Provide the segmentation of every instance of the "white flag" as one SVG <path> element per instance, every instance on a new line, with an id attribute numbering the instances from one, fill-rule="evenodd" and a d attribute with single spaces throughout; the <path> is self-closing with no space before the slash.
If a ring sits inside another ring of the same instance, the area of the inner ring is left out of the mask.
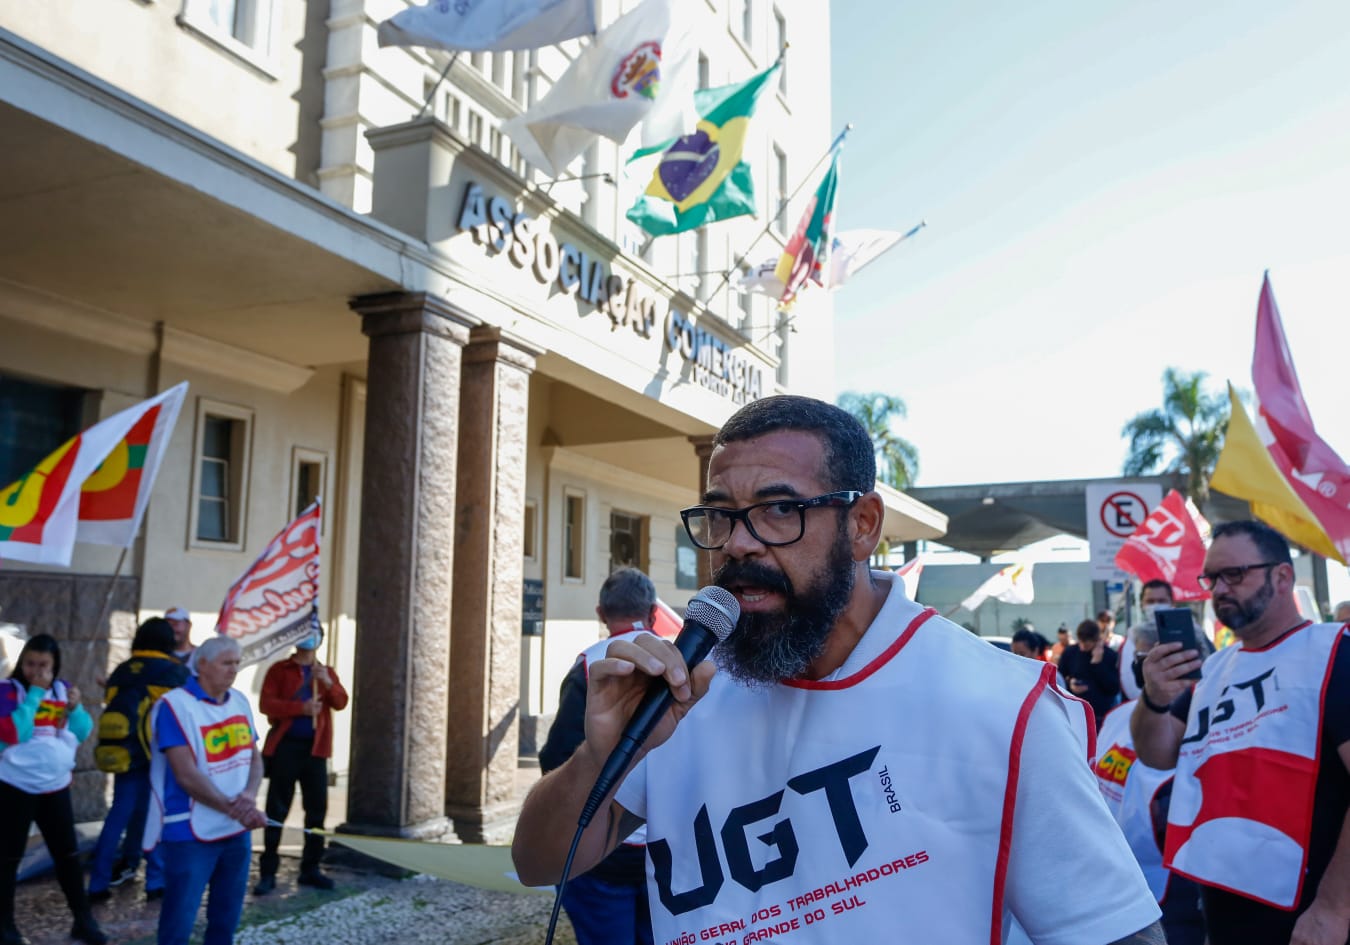
<path id="1" fill-rule="evenodd" d="M 926 226 L 925 220 L 904 233 L 887 230 L 860 229 L 841 232 L 836 235 L 831 260 L 831 268 L 828 287 L 837 289 L 864 267 L 898 243 L 913 236 Z"/>
<path id="2" fill-rule="evenodd" d="M 1034 590 L 1032 580 L 1033 563 L 1018 563 L 1006 566 L 983 583 L 968 597 L 961 602 L 961 607 L 973 611 L 987 599 L 991 597 L 1006 603 L 1021 604 L 1031 604 L 1034 598 Z"/>
<path id="3" fill-rule="evenodd" d="M 503 123 L 502 127 L 525 160 L 555 178 L 600 135 L 622 145 L 636 126 L 642 127 L 633 148 L 653 145 L 679 136 L 698 121 L 693 109 L 693 92 L 697 82 L 697 52 L 691 42 L 672 28 L 673 0 L 647 0 L 599 33 L 543 97 L 526 112 Z"/>
<path id="4" fill-rule="evenodd" d="M 379 24 L 377 32 L 379 46 L 416 46 L 469 51 L 500 51 L 532 49 L 554 44 L 595 31 L 592 0 L 434 0 L 426 6 L 412 7 Z"/>
<path id="5" fill-rule="evenodd" d="M 777 300 L 782 296 L 784 287 L 782 280 L 777 277 L 776 272 L 779 256 L 775 255 L 741 274 L 736 285 L 737 290 L 743 293 L 757 293 L 769 296 Z"/>

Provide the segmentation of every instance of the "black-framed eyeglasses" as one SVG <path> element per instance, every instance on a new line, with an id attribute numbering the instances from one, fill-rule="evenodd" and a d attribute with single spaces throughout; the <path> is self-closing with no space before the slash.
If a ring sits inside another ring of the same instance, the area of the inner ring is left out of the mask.
<path id="1" fill-rule="evenodd" d="M 1197 581 L 1201 588 L 1211 592 L 1221 579 L 1230 588 L 1236 587 L 1244 581 L 1249 571 L 1262 568 L 1267 569 L 1278 566 L 1285 562 L 1269 562 L 1250 565 L 1225 568 L 1212 572 L 1205 572 L 1197 576 Z"/>
<path id="2" fill-rule="evenodd" d="M 822 507 L 850 507 L 865 494 L 851 489 L 826 494 L 805 500 L 781 499 L 758 503 L 737 510 L 711 506 L 697 506 L 682 510 L 680 514 L 689 537 L 697 547 L 707 550 L 721 549 L 730 539 L 736 523 L 740 520 L 757 541 L 768 546 L 782 546 L 794 543 L 804 537 L 806 510 Z"/>

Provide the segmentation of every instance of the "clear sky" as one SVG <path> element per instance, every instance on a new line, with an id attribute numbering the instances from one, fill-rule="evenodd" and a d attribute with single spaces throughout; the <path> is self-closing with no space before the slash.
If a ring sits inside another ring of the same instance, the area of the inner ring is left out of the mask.
<path id="1" fill-rule="evenodd" d="M 921 449 L 919 485 L 1117 476 L 1127 447 L 1119 431 L 1129 417 L 1161 403 L 1161 374 L 1169 364 L 1249 387 L 1252 340 L 1262 272 L 1268 268 L 1307 401 L 1321 436 L 1350 461 L 1350 5 L 1346 0 L 1037 0 L 1028 4 L 995 0 L 832 0 L 833 123 L 855 122 L 843 158 L 837 227 L 927 228 L 874 263 L 836 294 L 838 389 L 896 393 L 908 403 L 910 418 L 896 428 Z"/>

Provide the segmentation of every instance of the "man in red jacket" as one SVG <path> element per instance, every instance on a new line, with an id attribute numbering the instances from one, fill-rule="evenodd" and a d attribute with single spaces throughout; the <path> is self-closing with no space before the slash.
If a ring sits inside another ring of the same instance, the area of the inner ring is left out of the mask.
<path id="1" fill-rule="evenodd" d="M 327 806 L 327 762 L 332 752 L 332 711 L 345 709 L 349 697 L 332 668 L 317 663 L 316 650 L 323 638 L 321 629 L 297 643 L 295 652 L 288 658 L 272 665 L 265 676 L 259 704 L 270 725 L 262 753 L 267 762 L 269 782 L 265 809 L 269 821 L 284 822 L 289 812 L 297 782 L 301 789 L 305 829 L 323 828 Z M 332 880 L 318 869 L 325 844 L 321 836 L 305 833 L 298 884 L 329 890 L 335 886 Z M 264 849 L 260 861 L 260 876 L 253 895 L 265 895 L 275 889 L 282 827 L 268 826 L 264 833 Z"/>

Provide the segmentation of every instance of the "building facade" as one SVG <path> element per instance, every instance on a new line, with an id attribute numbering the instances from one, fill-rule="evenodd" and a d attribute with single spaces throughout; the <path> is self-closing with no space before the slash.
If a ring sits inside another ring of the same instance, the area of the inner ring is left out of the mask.
<path id="1" fill-rule="evenodd" d="M 325 497 L 320 614 L 329 630 L 324 652 L 354 695 L 337 731 L 334 767 L 350 775 L 346 828 L 393 835 L 500 839 L 515 817 L 514 772 L 553 711 L 559 681 L 575 654 L 600 633 L 593 612 L 600 582 L 620 563 L 648 570 L 665 600 L 682 607 L 707 576 L 679 526 L 678 509 L 696 500 L 712 433 L 742 402 L 783 391 L 831 395 L 833 312 L 823 292 L 784 318 L 765 300 L 731 292 L 735 262 L 774 256 L 801 212 L 830 141 L 828 10 L 808 0 L 688 0 L 679 13 L 696 18 L 703 85 L 739 81 L 764 68 L 791 42 L 779 85 L 761 101 L 747 148 L 759 192 L 759 215 L 652 242 L 622 216 L 642 183 L 624 178 L 618 146 L 600 142 L 555 181 L 520 160 L 499 125 L 540 97 L 581 47 L 580 41 L 528 52 L 467 54 L 376 46 L 374 26 L 404 7 L 402 0 L 48 0 L 0 7 L 0 203 L 8 223 L 0 242 L 0 479 L 11 482 L 77 429 L 183 380 L 191 384 L 139 538 L 129 551 L 80 545 L 69 570 L 0 563 L 0 621 L 66 641 L 68 667 L 84 689 L 124 656 L 136 621 L 179 604 L 194 613 L 197 639 L 211 632 L 224 591 L 279 528 L 317 494 Z M 899 493 L 886 492 L 891 543 L 941 535 L 944 517 Z M 82 815 L 98 816 L 104 783 L 85 758 L 76 785 Z M 600 0 L 602 25 L 635 4 Z M 238 684 L 256 696 L 263 667 L 251 667 Z"/>

